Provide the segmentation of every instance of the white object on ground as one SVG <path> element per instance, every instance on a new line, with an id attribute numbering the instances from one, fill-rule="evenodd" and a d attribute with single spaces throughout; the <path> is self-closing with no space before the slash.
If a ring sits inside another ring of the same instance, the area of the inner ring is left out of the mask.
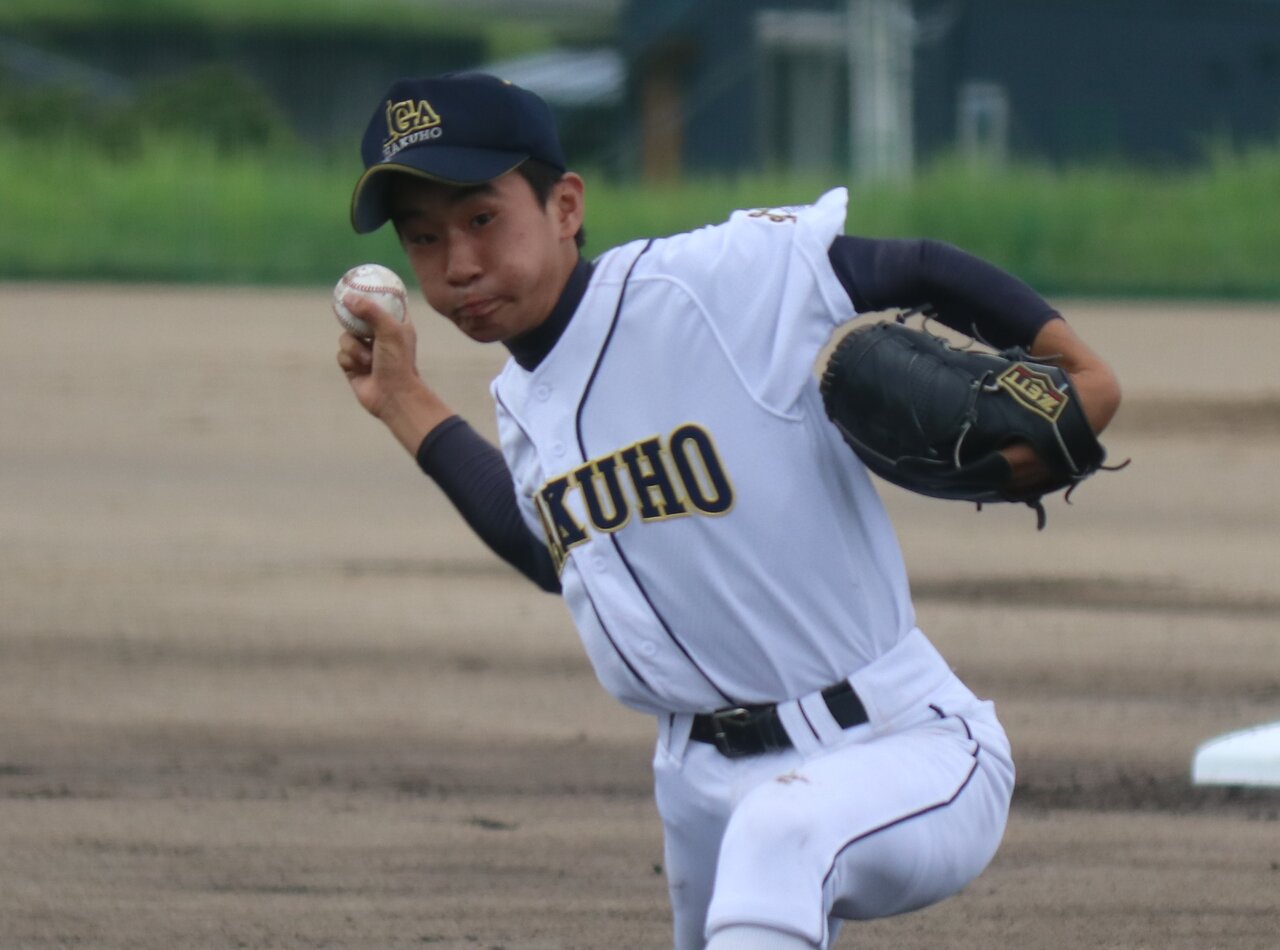
<path id="1" fill-rule="evenodd" d="M 1193 784 L 1268 787 L 1280 788 L 1280 721 L 1225 734 L 1201 744 L 1193 756 L 1191 774 Z"/>

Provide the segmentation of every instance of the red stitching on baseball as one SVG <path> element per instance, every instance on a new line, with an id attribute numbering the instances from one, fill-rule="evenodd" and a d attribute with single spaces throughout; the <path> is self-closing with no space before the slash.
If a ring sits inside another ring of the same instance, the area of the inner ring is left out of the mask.
<path id="1" fill-rule="evenodd" d="M 389 293 L 398 299 L 407 303 L 407 292 L 403 289 L 386 285 L 370 284 L 356 282 L 343 275 L 342 282 L 347 288 L 363 292 L 378 293 Z"/>

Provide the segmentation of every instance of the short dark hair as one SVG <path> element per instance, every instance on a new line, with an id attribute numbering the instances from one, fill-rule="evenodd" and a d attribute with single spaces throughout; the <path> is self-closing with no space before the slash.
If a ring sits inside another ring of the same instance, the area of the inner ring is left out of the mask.
<path id="1" fill-rule="evenodd" d="M 521 163 L 516 170 L 529 184 L 539 204 L 545 207 L 550 199 L 552 187 L 564 178 L 564 173 L 554 166 L 534 158 L 530 158 Z M 576 246 L 580 249 L 585 245 L 585 228 L 580 227 L 574 238 Z"/>

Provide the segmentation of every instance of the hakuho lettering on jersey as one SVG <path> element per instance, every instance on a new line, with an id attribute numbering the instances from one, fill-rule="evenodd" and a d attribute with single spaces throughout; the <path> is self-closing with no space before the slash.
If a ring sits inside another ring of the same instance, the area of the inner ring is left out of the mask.
<path id="1" fill-rule="evenodd" d="M 569 472 L 549 480 L 538 493 L 537 504 L 549 548 L 559 571 L 570 549 L 588 540 L 590 530 L 613 533 L 628 524 L 634 511 L 643 521 L 653 521 L 693 514 L 722 515 L 733 507 L 733 489 L 710 435 L 699 426 L 688 424 L 675 429 L 665 442 L 657 435 L 595 458 Z M 569 503 L 572 495 L 580 499 L 583 516 L 574 515 Z"/>

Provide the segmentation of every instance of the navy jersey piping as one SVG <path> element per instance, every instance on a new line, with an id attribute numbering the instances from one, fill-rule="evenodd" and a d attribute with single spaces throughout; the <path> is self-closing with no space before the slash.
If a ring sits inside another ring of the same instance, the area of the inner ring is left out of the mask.
<path id="1" fill-rule="evenodd" d="M 621 316 L 631 275 L 641 259 L 655 243 L 651 238 L 630 265 L 624 278 L 613 318 L 583 392 L 576 415 L 575 430 L 579 448 L 583 459 L 591 457 L 586 447 L 582 429 L 585 407 Z M 716 692 L 727 705 L 734 705 L 735 701 L 727 695 L 711 677 L 694 659 L 686 648 L 675 635 L 668 622 L 658 609 L 652 598 L 643 585 L 614 534 L 610 534 L 609 539 L 635 585 L 667 636 L 686 658 L 691 665 Z"/>
<path id="2" fill-rule="evenodd" d="M 797 703 L 797 707 L 806 725 L 812 733 L 815 739 L 821 741 L 821 738 L 817 730 L 809 718 L 802 704 Z"/>
<path id="3" fill-rule="evenodd" d="M 824 891 L 841 854 L 850 847 L 876 834 L 949 806 L 956 801 L 971 782 L 979 767 L 978 757 L 981 751 L 981 744 L 975 740 L 967 722 L 963 717 L 956 717 L 963 726 L 967 736 L 975 744 L 971 754 L 973 762 L 968 772 L 950 797 L 893 820 L 862 833 L 847 841 L 835 851 L 828 869 L 823 878 Z M 930 708 L 941 718 L 948 718 L 946 714 L 935 705 L 930 704 Z M 826 919 L 824 914 L 821 924 L 821 928 L 825 933 Z"/>
<path id="4" fill-rule="evenodd" d="M 600 625 L 602 631 L 613 649 L 631 674 L 648 690 L 653 692 L 653 688 L 633 665 L 610 634 L 602 616 L 585 584 L 584 590 Z M 495 389 L 495 398 L 498 403 L 512 420 L 529 444 L 536 444 L 519 420 L 502 399 L 500 394 Z"/>

